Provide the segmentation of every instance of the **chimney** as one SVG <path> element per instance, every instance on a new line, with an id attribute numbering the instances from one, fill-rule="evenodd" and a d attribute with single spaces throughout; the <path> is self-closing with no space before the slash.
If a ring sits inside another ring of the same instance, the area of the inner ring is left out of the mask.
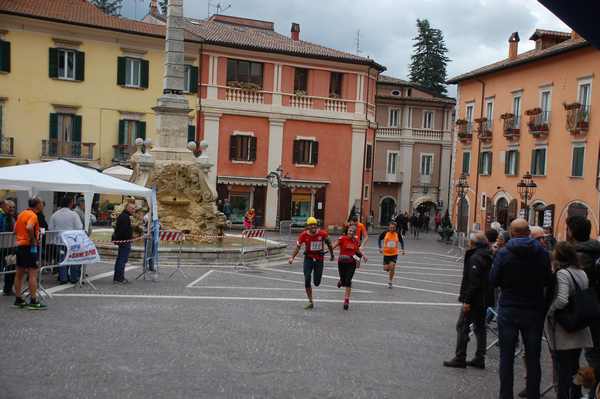
<path id="1" fill-rule="evenodd" d="M 513 32 L 510 37 L 509 40 L 509 51 L 508 58 L 512 60 L 516 58 L 518 54 L 518 44 L 520 40 L 518 32 Z"/>
<path id="2" fill-rule="evenodd" d="M 297 41 L 301 40 L 300 39 L 299 37 L 300 35 L 300 25 L 297 23 L 292 23 L 291 28 L 291 36 L 292 40 Z"/>
<path id="3" fill-rule="evenodd" d="M 151 0 L 150 3 L 150 15 L 154 16 L 158 16 L 160 14 L 158 8 L 158 0 Z"/>

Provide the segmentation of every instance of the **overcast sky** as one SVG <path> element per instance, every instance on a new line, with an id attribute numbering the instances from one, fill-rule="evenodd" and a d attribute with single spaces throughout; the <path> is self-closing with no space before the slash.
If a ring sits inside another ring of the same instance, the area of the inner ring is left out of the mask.
<path id="1" fill-rule="evenodd" d="M 536 28 L 570 31 L 566 25 L 535 0 L 281 0 L 226 0 L 221 2 L 222 6 L 232 5 L 224 14 L 273 21 L 277 32 L 289 34 L 291 22 L 301 23 L 301 39 L 345 51 L 356 52 L 356 31 L 360 30 L 360 55 L 369 56 L 388 68 L 386 74 L 402 78 L 407 78 L 413 41 L 416 31 L 415 23 L 417 18 L 427 18 L 433 27 L 441 29 L 444 34 L 451 61 L 448 66 L 448 77 L 453 76 L 499 60 L 507 56 L 508 48 L 507 40 L 512 32 L 518 31 L 521 38 L 519 52 L 533 48 L 533 42 L 527 40 Z M 184 15 L 196 18 L 206 18 L 208 0 L 184 0 Z M 147 12 L 149 0 L 124 0 L 123 15 L 132 18 L 136 15 L 140 18 Z M 218 0 L 211 0 L 214 5 Z"/>

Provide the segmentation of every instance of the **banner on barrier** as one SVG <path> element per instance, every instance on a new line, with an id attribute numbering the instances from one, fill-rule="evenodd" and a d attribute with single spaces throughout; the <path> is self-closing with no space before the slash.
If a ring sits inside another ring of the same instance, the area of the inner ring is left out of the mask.
<path id="1" fill-rule="evenodd" d="M 65 231 L 61 232 L 61 238 L 67 248 L 65 259 L 59 265 L 78 265 L 95 263 L 100 261 L 100 257 L 94 243 L 87 235 L 84 231 L 74 230 L 76 231 Z"/>

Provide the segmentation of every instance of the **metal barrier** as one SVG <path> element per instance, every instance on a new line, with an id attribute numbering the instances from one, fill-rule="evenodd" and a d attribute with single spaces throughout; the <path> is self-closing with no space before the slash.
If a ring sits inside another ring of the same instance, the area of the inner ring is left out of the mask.
<path id="1" fill-rule="evenodd" d="M 281 221 L 279 222 L 280 228 L 280 234 L 283 238 L 284 235 L 286 237 L 286 241 L 288 241 L 291 239 L 292 229 L 292 222 L 291 220 L 287 220 L 285 221 Z"/>
<path id="2" fill-rule="evenodd" d="M 185 278 L 189 278 L 188 277 L 181 267 L 181 256 L 183 243 L 185 240 L 185 235 L 183 232 L 174 230 L 164 230 L 159 232 L 159 241 L 164 242 L 172 242 L 176 243 L 177 247 L 177 252 L 176 269 L 169 275 L 169 279 L 173 277 L 177 272 L 181 273 Z"/>
<path id="3" fill-rule="evenodd" d="M 246 267 L 245 258 L 246 249 L 248 245 L 247 239 L 252 238 L 262 238 L 264 243 L 265 259 L 268 255 L 268 241 L 265 235 L 265 229 L 250 229 L 248 230 L 242 230 L 242 246 L 240 250 L 240 262 L 238 266 Z"/>

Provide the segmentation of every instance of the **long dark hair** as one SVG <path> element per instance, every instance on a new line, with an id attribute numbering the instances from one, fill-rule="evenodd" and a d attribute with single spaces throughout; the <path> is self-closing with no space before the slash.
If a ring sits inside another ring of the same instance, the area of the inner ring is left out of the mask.
<path id="1" fill-rule="evenodd" d="M 574 246 L 570 243 L 566 241 L 562 241 L 557 243 L 554 249 L 553 253 L 553 257 L 559 268 L 565 268 L 571 266 L 578 268 L 580 268 L 579 262 L 576 250 Z"/>

